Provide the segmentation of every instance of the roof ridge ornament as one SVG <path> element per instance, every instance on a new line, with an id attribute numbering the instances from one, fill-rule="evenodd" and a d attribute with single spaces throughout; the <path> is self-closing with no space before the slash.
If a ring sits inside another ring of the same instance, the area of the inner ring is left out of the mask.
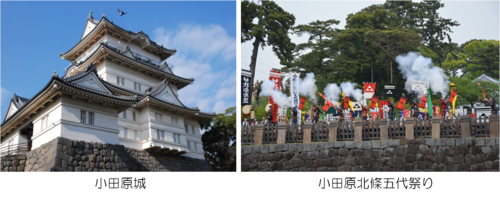
<path id="1" fill-rule="evenodd" d="M 91 9 L 88 16 L 88 18 L 93 18 L 92 13 L 93 15 L 93 11 Z"/>
<path id="2" fill-rule="evenodd" d="M 53 75 L 52 73 L 52 77 L 57 78 L 58 78 L 58 75 L 54 69 Z"/>

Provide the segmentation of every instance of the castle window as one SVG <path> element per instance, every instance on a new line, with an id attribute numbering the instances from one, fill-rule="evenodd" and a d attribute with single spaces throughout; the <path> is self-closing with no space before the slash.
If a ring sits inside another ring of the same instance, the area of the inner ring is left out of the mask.
<path id="1" fill-rule="evenodd" d="M 141 84 L 140 83 L 134 82 L 134 90 L 137 91 L 141 92 Z"/>
<path id="2" fill-rule="evenodd" d="M 117 79 L 117 83 L 116 84 L 118 85 L 125 86 L 124 81 L 125 83 L 124 78 L 116 76 L 118 77 L 115 79 Z"/>
<path id="3" fill-rule="evenodd" d="M 81 110 L 81 114 L 80 123 L 85 124 L 86 124 L 86 111 Z"/>
<path id="4" fill-rule="evenodd" d="M 128 130 L 127 128 L 126 128 L 124 128 L 124 137 L 128 139 L 129 139 L 128 135 L 129 137 Z"/>
<path id="5" fill-rule="evenodd" d="M 178 144 L 181 144 L 180 135 L 178 134 L 174 134 L 174 142 Z"/>
<path id="6" fill-rule="evenodd" d="M 48 114 L 46 115 L 43 117 L 42 116 L 41 123 L 41 128 L 42 130 L 48 127 Z"/>
<path id="7" fill-rule="evenodd" d="M 89 118 L 88 122 L 89 120 L 89 125 L 94 125 L 94 113 L 93 112 L 89 112 Z"/>

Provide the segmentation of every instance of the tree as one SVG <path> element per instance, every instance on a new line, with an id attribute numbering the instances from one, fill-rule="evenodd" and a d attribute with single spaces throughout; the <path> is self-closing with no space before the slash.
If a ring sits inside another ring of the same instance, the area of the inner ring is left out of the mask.
<path id="1" fill-rule="evenodd" d="M 477 76 L 475 76 L 471 73 L 464 75 L 460 77 L 451 77 L 449 82 L 453 82 L 458 92 L 457 104 L 460 105 L 470 104 L 471 106 L 478 101 L 478 97 L 483 98 L 481 87 L 477 83 L 473 81 Z M 485 92 L 488 97 L 498 98 L 498 92 L 500 85 L 489 82 L 479 81 Z"/>
<path id="2" fill-rule="evenodd" d="M 238 3 L 238 43 L 243 43 L 252 39 L 253 37 L 252 32 L 255 26 L 252 22 L 252 20 L 256 17 L 257 17 L 258 12 L 257 5 L 254 3 L 247 0 L 239 0 Z"/>
<path id="3" fill-rule="evenodd" d="M 452 33 L 451 28 L 452 27 L 461 25 L 456 21 L 452 21 L 452 19 L 446 19 L 440 16 L 439 17 L 438 9 L 443 8 L 445 4 L 438 1 L 423 0 L 423 2 L 399 1 L 387 1 L 384 5 L 388 10 L 395 14 L 399 25 L 399 27 L 409 29 L 421 35 L 422 39 L 428 48 L 438 54 L 437 58 L 433 59 L 433 61 L 440 64 L 447 58 L 447 54 L 454 48 L 455 44 L 451 42 L 451 38 L 449 33 Z"/>
<path id="4" fill-rule="evenodd" d="M 241 6 L 241 11 L 242 15 L 241 20 L 241 32 L 242 36 L 241 39 L 242 43 L 254 39 L 250 67 L 252 74 L 252 79 L 254 79 L 258 50 L 259 47 L 272 46 L 272 49 L 275 54 L 280 60 L 282 65 L 292 61 L 293 59 L 292 52 L 295 47 L 295 45 L 288 36 L 289 31 L 296 21 L 294 15 L 289 13 L 284 10 L 274 2 L 270 1 L 261 1 L 261 5 L 255 4 L 254 2 L 242 1 Z M 254 19 L 258 21 L 256 24 L 253 23 Z M 251 82 L 251 87 L 253 87 L 253 82 Z"/>
<path id="5" fill-rule="evenodd" d="M 462 71 L 462 73 L 466 73 L 467 65 L 468 65 L 467 60 L 467 56 L 461 52 L 455 53 L 457 52 L 450 52 L 445 60 L 442 64 L 442 66 L 445 71 L 449 76 L 454 77 L 458 77 L 458 76 L 457 72 Z"/>
<path id="6" fill-rule="evenodd" d="M 236 171 L 236 154 L 235 150 L 236 140 L 236 107 L 232 107 L 227 109 L 226 109 L 225 113 L 218 114 L 215 119 L 208 123 L 203 124 L 202 128 L 207 130 L 202 136 L 203 147 L 205 154 L 205 159 L 211 162 L 213 170 L 218 171 Z"/>
<path id="7" fill-rule="evenodd" d="M 395 61 L 396 56 L 403 53 L 418 49 L 421 39 L 419 35 L 410 31 L 400 30 L 394 29 L 396 30 L 374 30 L 366 32 L 365 36 L 369 43 L 373 46 L 379 47 L 390 59 L 391 83 L 393 82 L 393 66 L 392 66 Z"/>
<path id="8" fill-rule="evenodd" d="M 479 40 L 475 40 L 466 45 L 463 50 L 467 57 L 467 71 L 475 73 L 475 74 L 479 74 L 483 73 L 489 76 L 499 77 L 499 40 L 485 40 L 481 41 Z"/>
<path id="9" fill-rule="evenodd" d="M 254 85 L 253 89 L 255 100 L 256 106 L 259 106 L 260 104 L 259 100 L 258 99 L 260 96 L 260 94 L 262 90 L 262 85 L 263 81 L 258 81 L 257 79 L 255 86 Z"/>

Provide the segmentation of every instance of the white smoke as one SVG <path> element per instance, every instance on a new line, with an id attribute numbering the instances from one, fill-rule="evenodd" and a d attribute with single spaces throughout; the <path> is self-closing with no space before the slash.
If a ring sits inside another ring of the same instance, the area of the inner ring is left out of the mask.
<path id="1" fill-rule="evenodd" d="M 399 65 L 398 68 L 401 72 L 405 80 L 406 78 L 405 86 L 405 90 L 411 93 L 411 88 L 413 81 L 423 81 L 428 82 L 433 93 L 434 94 L 440 91 L 444 99 L 448 91 L 449 87 L 448 88 L 449 83 L 448 76 L 445 75 L 443 69 L 437 67 L 432 64 L 432 60 L 414 52 L 410 52 L 405 55 L 400 55 L 396 57 L 396 61 Z"/>
<path id="2" fill-rule="evenodd" d="M 355 88 L 356 87 L 356 83 L 346 82 L 342 82 L 340 85 L 341 88 L 346 97 L 350 96 L 352 98 L 359 102 L 363 101 L 363 95 L 362 90 Z"/>
<path id="3" fill-rule="evenodd" d="M 340 87 L 335 83 L 331 83 L 326 86 L 323 92 L 324 92 L 325 96 L 328 100 L 329 101 L 336 105 L 338 105 L 338 103 L 341 91 Z"/>
<path id="4" fill-rule="evenodd" d="M 261 95 L 266 96 L 271 96 L 274 102 L 280 106 L 291 106 L 292 97 L 287 97 L 286 95 L 279 91 L 274 89 L 275 84 L 273 81 L 269 80 L 265 80 L 262 85 L 262 88 Z"/>
<path id="5" fill-rule="evenodd" d="M 312 103 L 315 104 L 317 103 L 317 98 L 316 93 L 317 87 L 315 84 L 316 81 L 313 73 L 307 73 L 305 78 L 299 80 L 299 94 L 305 96 L 307 96 Z"/>

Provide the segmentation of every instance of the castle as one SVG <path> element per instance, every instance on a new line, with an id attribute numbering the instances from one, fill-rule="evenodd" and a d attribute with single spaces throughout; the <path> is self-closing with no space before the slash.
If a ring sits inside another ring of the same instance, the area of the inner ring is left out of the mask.
<path id="1" fill-rule="evenodd" d="M 165 60 L 176 53 L 176 50 L 166 48 L 154 42 L 142 31 L 136 32 L 127 31 L 110 21 L 103 15 L 101 20 L 97 20 L 89 13 L 83 34 L 79 42 L 66 52 L 59 55 L 61 58 L 70 61 L 71 65 L 61 77 L 54 73 L 46 85 L 30 99 L 14 94 L 5 117 L 1 125 L 1 144 L 2 152 L 6 151 L 23 152 L 32 150 L 58 137 L 89 142 L 119 144 L 126 147 L 171 155 L 178 155 L 200 159 L 204 159 L 200 130 L 200 124 L 211 121 L 216 113 L 205 113 L 196 108 L 187 107 L 179 99 L 177 91 L 193 83 L 194 79 L 176 76 Z"/>

